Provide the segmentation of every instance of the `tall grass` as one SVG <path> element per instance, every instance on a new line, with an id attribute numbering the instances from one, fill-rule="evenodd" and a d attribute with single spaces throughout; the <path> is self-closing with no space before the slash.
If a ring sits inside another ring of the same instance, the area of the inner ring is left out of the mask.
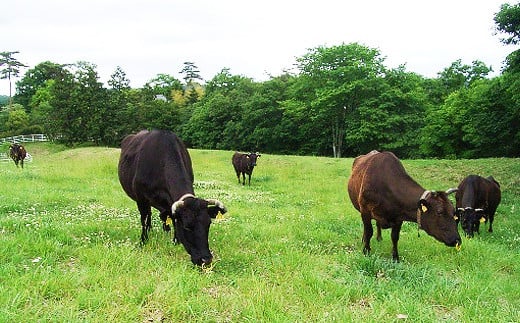
<path id="1" fill-rule="evenodd" d="M 137 207 L 122 191 L 117 178 L 118 148 L 80 148 L 70 150 L 50 144 L 28 144 L 27 149 L 35 159 L 22 170 L 9 163 L 0 163 L 0 321 L 119 322 L 164 321 L 236 322 L 353 321 L 520 321 L 519 244 L 520 159 L 444 160 L 423 160 L 403 161 L 407 170 L 424 188 L 440 190 L 455 186 L 468 174 L 493 175 L 502 185 L 503 199 L 496 216 L 493 234 L 481 227 L 481 234 L 470 240 L 464 239 L 461 252 L 446 247 L 423 232 L 418 239 L 416 224 L 403 224 L 399 246 L 401 263 L 392 262 L 389 232 L 383 231 L 383 242 L 372 241 L 372 255 L 366 258 L 361 251 L 362 224 L 358 213 L 351 205 L 345 189 L 353 159 L 262 155 L 254 172 L 250 186 L 239 185 L 231 165 L 231 151 L 190 150 L 195 171 L 197 196 L 222 200 L 229 210 L 224 219 L 211 225 L 210 244 L 217 263 L 211 272 L 204 272 L 193 266 L 182 246 L 172 244 L 170 235 L 162 232 L 156 212 L 149 243 L 139 248 L 140 225 Z"/>

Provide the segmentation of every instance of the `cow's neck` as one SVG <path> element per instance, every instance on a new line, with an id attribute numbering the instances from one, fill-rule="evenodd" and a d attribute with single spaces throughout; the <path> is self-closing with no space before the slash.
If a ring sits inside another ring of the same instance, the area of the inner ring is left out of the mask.
<path id="1" fill-rule="evenodd" d="M 408 192 L 408 198 L 406 204 L 405 221 L 414 222 L 418 222 L 418 214 L 417 216 L 418 205 L 420 200 L 423 195 L 427 190 L 426 190 L 419 185 L 417 183 L 417 186 L 412 188 Z"/>

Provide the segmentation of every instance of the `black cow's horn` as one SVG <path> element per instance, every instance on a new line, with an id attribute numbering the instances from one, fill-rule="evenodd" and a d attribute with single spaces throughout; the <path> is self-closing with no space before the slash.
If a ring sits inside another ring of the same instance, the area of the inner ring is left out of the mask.
<path id="1" fill-rule="evenodd" d="M 454 192 L 458 191 L 458 188 L 449 188 L 445 193 L 449 195 L 450 194 L 454 193 Z"/>
<path id="2" fill-rule="evenodd" d="M 214 199 L 207 199 L 208 204 L 210 205 L 214 205 L 222 209 L 222 213 L 226 213 L 227 211 L 226 207 L 224 205 L 221 201 Z"/>
<path id="3" fill-rule="evenodd" d="M 183 207 L 184 203 L 184 199 L 189 197 L 194 198 L 195 198 L 195 196 L 191 194 L 188 193 L 188 194 L 183 195 L 180 199 L 173 203 L 172 208 L 172 214 L 175 214 L 178 209 L 182 207 Z"/>

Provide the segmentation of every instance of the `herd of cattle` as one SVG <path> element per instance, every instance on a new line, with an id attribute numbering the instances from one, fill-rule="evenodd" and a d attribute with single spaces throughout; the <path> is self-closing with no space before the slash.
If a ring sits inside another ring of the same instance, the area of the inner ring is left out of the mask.
<path id="1" fill-rule="evenodd" d="M 391 152 L 373 151 L 355 158 L 348 184 L 348 193 L 354 207 L 360 212 L 363 225 L 363 252 L 368 255 L 371 249 L 369 244 L 373 234 L 372 220 L 376 221 L 377 239 L 381 241 L 381 229 L 391 228 L 392 256 L 395 261 L 399 261 L 397 245 L 403 221 L 416 222 L 419 228 L 448 246 L 460 248 L 462 241 L 458 231 L 459 222 L 466 235 L 471 238 L 479 229 L 481 223 L 489 222 L 489 232 L 493 232 L 492 225 L 495 213 L 501 199 L 500 184 L 491 177 L 486 178 L 476 175 L 467 176 L 458 186 L 441 192 L 426 190 L 408 175 L 400 160 Z M 136 202 L 141 218 L 141 244 L 146 242 L 151 226 L 152 207 L 159 211 L 163 229 L 168 232 L 173 228 L 173 243 L 181 243 L 190 256 L 193 263 L 203 267 L 211 265 L 213 256 L 209 248 L 208 238 L 211 219 L 228 211 L 220 200 L 196 198 L 194 190 L 194 179 L 191 158 L 182 140 L 172 132 L 163 130 L 143 131 L 125 137 L 121 143 L 121 152 L 118 167 L 119 181 L 126 194 Z M 250 185 L 252 173 L 260 153 L 236 153 L 232 157 L 232 162 L 239 184 L 245 185 L 245 174 Z M 26 151 L 22 145 L 12 144 L 9 153 L 16 165 L 21 162 L 22 169 Z M 447 196 L 455 192 L 456 208 Z"/>

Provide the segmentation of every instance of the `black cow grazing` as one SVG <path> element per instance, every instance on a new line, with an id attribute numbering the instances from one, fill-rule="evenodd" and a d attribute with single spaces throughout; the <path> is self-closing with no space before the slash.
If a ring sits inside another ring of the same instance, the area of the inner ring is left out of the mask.
<path id="1" fill-rule="evenodd" d="M 492 226 L 496 210 L 501 200 L 501 192 L 499 183 L 494 178 L 490 176 L 486 178 L 476 175 L 469 175 L 459 183 L 457 194 L 455 196 L 456 200 L 457 216 L 465 233 L 469 237 L 473 237 L 475 231 L 479 233 L 480 222 L 489 222 L 489 232 L 493 232 Z"/>
<path id="2" fill-rule="evenodd" d="M 26 150 L 22 145 L 16 143 L 12 144 L 11 144 L 9 149 L 9 153 L 10 159 L 11 157 L 18 168 L 19 163 L 23 169 L 24 165 L 24 158 L 25 160 L 27 154 Z"/>
<path id="3" fill-rule="evenodd" d="M 248 174 L 248 184 L 250 185 L 251 176 L 254 168 L 256 166 L 257 160 L 261 155 L 257 152 L 258 153 L 246 153 L 248 154 L 243 153 L 235 152 L 232 158 L 232 163 L 236 173 L 239 184 L 241 174 L 243 179 L 242 184 L 245 185 L 245 175 Z"/>
<path id="4" fill-rule="evenodd" d="M 363 252 L 368 255 L 370 251 L 370 240 L 373 234 L 372 219 L 376 220 L 377 227 L 380 235 L 380 228 L 392 228 L 391 235 L 393 246 L 392 256 L 395 261 L 399 261 L 398 250 L 397 246 L 400 232 L 403 221 L 418 222 L 418 228 L 422 229 L 439 241 L 458 249 L 461 244 L 461 240 L 454 217 L 455 210 L 447 195 L 455 190 L 444 192 L 438 192 L 426 190 L 410 177 L 397 157 L 392 152 L 383 152 L 373 151 L 368 154 L 359 156 L 354 160 L 351 175 L 348 182 L 348 190 L 349 196 L 355 208 L 360 212 L 364 228 L 363 237 L 364 248 Z"/>
<path id="5" fill-rule="evenodd" d="M 124 138 L 121 144 L 121 153 L 118 168 L 119 180 L 124 190 L 137 204 L 141 217 L 142 232 L 141 237 L 141 244 L 148 240 L 148 232 L 151 227 L 151 206 L 159 210 L 164 230 L 169 231 L 172 223 L 174 228 L 174 242 L 180 242 L 189 254 L 193 263 L 203 267 L 211 264 L 213 256 L 209 248 L 208 237 L 211 219 L 216 217 L 218 212 L 225 213 L 227 208 L 219 201 L 211 199 L 206 200 L 195 197 L 193 186 L 194 178 L 190 156 L 182 141 L 173 132 L 158 130 L 152 130 L 130 135 Z"/>

